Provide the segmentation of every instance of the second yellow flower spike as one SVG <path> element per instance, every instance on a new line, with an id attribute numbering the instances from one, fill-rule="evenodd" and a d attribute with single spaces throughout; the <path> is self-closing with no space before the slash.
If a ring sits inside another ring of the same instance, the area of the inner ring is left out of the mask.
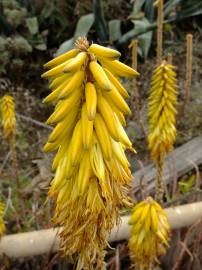
<path id="1" fill-rule="evenodd" d="M 131 236 L 129 242 L 129 246 L 131 258 L 134 263 L 139 269 L 144 270 L 150 270 L 155 263 L 158 263 L 159 256 L 164 255 L 168 246 L 169 240 L 170 230 L 170 226 L 166 214 L 159 204 L 150 197 L 147 198 L 147 199 L 139 203 L 134 207 L 129 223 L 131 226 Z"/>
<path id="2" fill-rule="evenodd" d="M 9 139 L 13 137 L 15 134 L 16 130 L 16 126 L 15 109 L 15 105 L 13 97 L 9 96 L 10 95 L 6 95 L 1 98 L 0 103 L 1 120 L 4 134 L 5 138 Z"/>

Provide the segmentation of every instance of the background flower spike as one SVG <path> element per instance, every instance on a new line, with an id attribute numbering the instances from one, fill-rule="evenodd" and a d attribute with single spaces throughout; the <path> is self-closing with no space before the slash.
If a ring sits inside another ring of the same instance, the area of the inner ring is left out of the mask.
<path id="1" fill-rule="evenodd" d="M 164 193 L 163 188 L 162 176 L 163 170 L 163 163 L 165 154 L 172 151 L 176 136 L 175 119 L 176 114 L 177 94 L 176 78 L 175 67 L 169 64 L 165 61 L 162 62 L 154 71 L 151 84 L 151 88 L 149 98 L 148 110 L 149 126 L 150 124 L 148 139 L 151 158 L 156 162 L 157 166 L 157 173 L 156 196 L 157 200 L 161 202 Z"/>
<path id="2" fill-rule="evenodd" d="M 128 245 L 129 247 L 131 260 L 138 269 L 145 270 L 152 269 L 158 260 L 159 257 L 165 254 L 169 244 L 170 236 L 170 226 L 166 214 L 159 204 L 150 197 L 139 203 L 133 209 L 129 223 L 131 226 L 131 234 Z"/>

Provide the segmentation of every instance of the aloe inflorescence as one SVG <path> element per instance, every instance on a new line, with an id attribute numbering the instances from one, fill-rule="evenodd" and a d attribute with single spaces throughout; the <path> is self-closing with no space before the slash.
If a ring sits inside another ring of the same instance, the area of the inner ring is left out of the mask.
<path id="1" fill-rule="evenodd" d="M 150 197 L 147 198 L 147 199 L 137 204 L 133 209 L 129 223 L 131 226 L 131 236 L 129 242 L 130 255 L 132 260 L 137 267 L 141 270 L 148 270 L 153 269 L 154 264 L 159 262 L 158 260 L 159 256 L 164 255 L 166 252 L 169 243 L 170 235 L 170 226 L 165 212 L 157 202 Z"/>
<path id="2" fill-rule="evenodd" d="M 108 236 L 109 232 L 119 220 L 119 207 L 131 204 L 127 193 L 131 183 L 130 165 L 125 155 L 125 149 L 134 150 L 130 141 L 124 130 L 125 122 L 124 114 L 130 114 L 130 110 L 124 99 L 129 96 L 119 79 L 121 77 L 133 77 L 139 75 L 136 71 L 117 60 L 121 56 L 118 51 L 95 44 L 90 45 L 86 38 L 78 38 L 74 49 L 48 62 L 44 67 L 50 69 L 41 76 L 51 80 L 50 85 L 52 92 L 45 98 L 44 103 L 55 103 L 55 110 L 46 123 L 56 125 L 44 148 L 45 152 L 57 150 L 52 166 L 55 175 L 49 191 L 49 197 L 55 200 L 55 211 L 53 219 L 54 224 L 63 226 L 60 234 L 61 240 L 61 250 L 63 254 L 72 256 L 78 260 L 77 269 L 105 269 L 104 259 Z"/>
<path id="3" fill-rule="evenodd" d="M 148 139 L 149 143 L 149 147 L 151 154 L 151 158 L 156 161 L 157 167 L 157 199 L 161 201 L 163 193 L 162 177 L 163 167 L 163 162 L 165 154 L 169 152 L 173 149 L 173 145 L 176 137 L 176 132 L 175 123 L 176 121 L 175 116 L 177 112 L 175 107 L 177 102 L 177 90 L 176 81 L 177 83 L 175 68 L 174 66 L 169 64 L 164 60 L 154 71 L 152 79 L 150 96 L 149 97 L 149 109 L 148 113 L 149 121 L 150 126 Z"/>
<path id="4" fill-rule="evenodd" d="M 13 97 L 9 95 L 5 95 L 1 98 L 0 103 L 0 105 L 1 121 L 3 129 L 3 133 L 5 138 L 9 143 L 10 148 L 11 152 L 12 164 L 12 170 L 13 176 L 16 180 L 17 189 L 21 188 L 20 187 L 19 179 L 18 174 L 16 148 L 16 125 L 15 106 L 15 101 Z"/>
<path id="5" fill-rule="evenodd" d="M 13 97 L 12 97 L 8 95 L 5 95 L 1 98 L 0 103 L 1 121 L 3 129 L 4 137 L 7 139 L 12 139 L 15 135 L 16 131 L 16 127 L 15 108 L 15 103 Z"/>

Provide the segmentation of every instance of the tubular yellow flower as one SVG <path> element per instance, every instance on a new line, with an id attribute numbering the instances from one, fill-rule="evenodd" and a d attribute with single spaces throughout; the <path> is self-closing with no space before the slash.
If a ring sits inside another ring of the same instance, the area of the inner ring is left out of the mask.
<path id="1" fill-rule="evenodd" d="M 149 197 L 147 199 L 139 203 L 134 207 L 129 223 L 131 226 L 131 236 L 129 242 L 129 246 L 131 259 L 138 268 L 142 270 L 150 270 L 154 264 L 159 262 L 158 259 L 159 256 L 164 255 L 168 246 L 170 233 L 170 226 L 166 214 L 159 204 Z"/>
<path id="2" fill-rule="evenodd" d="M 49 197 L 55 200 L 55 213 L 53 219 L 55 225 L 63 226 L 61 234 L 61 249 L 64 255 L 73 256 L 77 261 L 77 270 L 84 269 L 105 269 L 104 259 L 108 236 L 111 229 L 119 220 L 119 206 L 131 205 L 128 191 L 131 181 L 131 174 L 128 162 L 124 152 L 126 148 L 133 149 L 130 141 L 122 126 L 125 121 L 124 115 L 130 111 L 123 97 L 128 95 L 117 76 L 113 71 L 117 67 L 118 73 L 129 76 L 136 76 L 138 73 L 117 60 L 120 55 L 117 51 L 94 44 L 90 45 L 85 38 L 78 38 L 75 49 L 48 62 L 45 67 L 52 68 L 41 76 L 52 80 L 50 86 L 53 92 L 45 98 L 44 102 L 56 102 L 55 110 L 48 120 L 48 124 L 57 124 L 50 136 L 48 141 L 44 148 L 45 151 L 53 151 L 57 149 L 57 153 L 54 159 L 52 167 L 55 173 L 49 192 Z M 105 69 L 102 65 L 103 60 L 105 64 Z M 112 63 L 112 69 L 108 69 Z"/>
<path id="3" fill-rule="evenodd" d="M 148 139 L 149 143 L 149 147 L 151 154 L 151 158 L 156 161 L 158 169 L 157 181 L 160 189 L 162 189 L 161 185 L 162 179 L 162 171 L 164 155 L 172 150 L 176 135 L 175 121 L 176 109 L 175 109 L 177 101 L 176 78 L 175 67 L 169 64 L 164 60 L 155 70 L 152 79 L 150 96 L 149 97 L 149 109 L 148 113 L 149 121 L 150 126 Z"/>
<path id="4" fill-rule="evenodd" d="M 10 95 L 6 95 L 2 97 L 0 101 L 0 109 L 2 121 L 2 125 L 5 138 L 10 139 L 15 135 L 16 130 L 16 126 L 15 109 L 15 105 L 13 97 L 9 96 Z"/>
<path id="5" fill-rule="evenodd" d="M 4 234 L 6 229 L 5 226 L 3 218 L 5 206 L 1 201 L 0 203 L 0 237 Z"/>

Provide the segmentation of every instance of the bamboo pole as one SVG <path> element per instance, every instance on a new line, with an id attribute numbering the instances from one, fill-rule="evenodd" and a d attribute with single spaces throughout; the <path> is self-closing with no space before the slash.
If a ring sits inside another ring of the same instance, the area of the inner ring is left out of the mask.
<path id="1" fill-rule="evenodd" d="M 141 100 L 137 83 L 137 79 L 135 77 L 133 80 L 134 95 L 135 101 L 135 106 L 137 115 L 137 119 L 138 123 L 140 126 L 141 130 L 145 137 L 146 139 L 147 135 L 141 118 Z M 138 40 L 133 40 L 129 46 L 130 49 L 131 47 L 132 57 L 132 68 L 136 70 L 138 69 Z"/>
<path id="2" fill-rule="evenodd" d="M 11 258 L 19 258 L 39 255 L 58 251 L 59 247 L 59 240 L 57 234 L 60 229 L 56 228 L 54 229 L 49 229 L 31 232 L 21 233 L 10 235 L 4 236 L 0 241 L 0 256 L 5 255 Z M 172 229 L 177 229 L 188 226 L 196 222 L 200 218 L 202 218 L 202 202 L 198 202 L 194 203 L 165 209 Z M 118 241 L 128 239 L 130 232 L 130 228 L 128 224 L 129 216 L 122 216 L 121 224 L 113 229 L 109 238 L 109 241 Z"/>
<path id="3" fill-rule="evenodd" d="M 163 47 L 163 25 L 164 13 L 163 8 L 164 4 L 164 0 L 157 0 L 154 4 L 157 8 L 158 9 L 157 12 L 158 13 L 157 18 L 157 64 L 160 65 L 162 61 Z"/>
<path id="4" fill-rule="evenodd" d="M 172 65 L 173 63 L 173 57 L 172 53 L 168 53 L 167 58 L 167 60 L 168 64 Z"/>
<path id="5" fill-rule="evenodd" d="M 193 53 L 193 38 L 192 34 L 187 34 L 186 39 L 187 48 L 186 59 L 186 76 L 184 88 L 185 89 L 184 94 L 184 98 L 181 110 L 181 116 L 184 117 L 187 104 L 188 104 L 190 97 L 191 86 L 192 80 L 192 71 Z"/>

